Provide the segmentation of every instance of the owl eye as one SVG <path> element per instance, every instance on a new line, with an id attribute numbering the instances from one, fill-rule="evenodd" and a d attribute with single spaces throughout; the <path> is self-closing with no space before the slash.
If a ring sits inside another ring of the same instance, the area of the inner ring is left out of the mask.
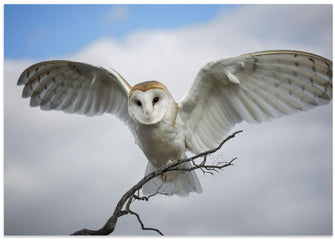
<path id="1" fill-rule="evenodd" d="M 141 101 L 137 100 L 136 103 L 138 106 L 142 106 L 142 105 Z"/>
<path id="2" fill-rule="evenodd" d="M 157 103 L 159 101 L 159 97 L 155 97 L 153 100 L 153 103 Z"/>

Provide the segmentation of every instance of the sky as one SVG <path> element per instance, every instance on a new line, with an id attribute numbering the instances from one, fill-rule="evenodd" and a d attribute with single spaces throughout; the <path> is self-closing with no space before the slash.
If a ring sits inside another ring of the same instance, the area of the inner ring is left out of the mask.
<path id="1" fill-rule="evenodd" d="M 114 116 L 106 114 L 98 117 L 89 117 L 53 111 L 44 112 L 37 108 L 29 108 L 29 100 L 21 98 L 22 87 L 15 84 L 23 70 L 36 62 L 55 59 L 66 59 L 115 68 L 131 85 L 148 80 L 157 80 L 164 83 L 178 102 L 187 91 L 200 68 L 210 61 L 231 57 L 250 52 L 275 49 L 290 49 L 310 52 L 332 59 L 332 5 L 74 5 L 4 5 L 4 234 L 9 235 L 66 235 L 83 228 L 99 229 L 112 214 L 114 207 L 123 194 L 143 177 L 147 161 L 126 126 Z M 332 104 L 260 124 L 239 123 L 233 130 L 244 130 L 241 134 L 226 144 L 220 152 L 210 157 L 213 161 L 237 158 L 234 166 L 224 169 L 220 174 L 210 176 L 197 172 L 203 188 L 203 193 L 182 197 L 159 196 L 149 202 L 138 202 L 132 206 L 141 216 L 145 226 L 158 228 L 167 235 L 176 236 L 269 235 L 332 235 Z M 156 232 L 142 231 L 134 216 L 120 217 L 114 235 L 156 235 Z"/>
<path id="2" fill-rule="evenodd" d="M 220 8 L 216 5 L 147 5 L 142 5 L 51 5 L 6 5 L 4 18 L 6 23 L 5 32 L 5 58 L 22 58 L 22 57 L 39 59 L 57 56 L 62 56 L 76 52 L 83 48 L 92 42 L 105 37 L 110 37 L 119 41 L 123 41 L 129 33 L 136 31 L 148 29 L 173 29 L 179 27 L 183 27 L 207 21 L 217 14 Z M 226 6 L 225 8 L 234 8 L 234 6 Z M 23 48 L 16 48 L 19 44 Z M 40 17 L 30 17 L 35 15 Z"/>

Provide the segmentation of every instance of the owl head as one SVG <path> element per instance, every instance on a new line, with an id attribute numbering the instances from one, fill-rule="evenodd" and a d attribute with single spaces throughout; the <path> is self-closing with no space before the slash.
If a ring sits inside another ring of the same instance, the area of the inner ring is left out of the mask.
<path id="1" fill-rule="evenodd" d="M 130 90 L 129 95 L 128 107 L 129 115 L 138 122 L 145 125 L 152 125 L 158 123 L 164 119 L 169 109 L 170 103 L 171 105 L 171 100 L 174 101 L 172 97 L 165 86 L 161 83 L 156 81 L 148 81 L 136 85 Z"/>

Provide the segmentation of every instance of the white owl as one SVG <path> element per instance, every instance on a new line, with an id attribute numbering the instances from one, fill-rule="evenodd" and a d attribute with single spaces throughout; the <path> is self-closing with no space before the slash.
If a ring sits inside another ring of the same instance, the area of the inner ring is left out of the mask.
<path id="1" fill-rule="evenodd" d="M 137 143 L 149 161 L 146 170 L 146 174 L 172 161 L 187 157 L 185 152 L 199 153 L 216 147 L 235 124 L 244 120 L 248 122 L 260 122 L 310 108 L 327 103 L 332 99 L 332 61 L 310 53 L 295 51 L 266 51 L 242 55 L 234 58 L 211 62 L 204 66 L 199 72 L 191 88 L 181 101 L 177 104 L 168 90 L 162 83 L 155 81 L 143 82 L 132 87 L 121 75 L 114 70 L 77 62 L 57 60 L 38 63 L 28 68 L 23 72 L 18 81 L 18 85 L 25 84 L 22 97 L 31 97 L 30 106 L 40 106 L 42 110 L 61 110 L 67 113 L 77 113 L 91 116 L 106 113 L 114 114 L 129 127 Z M 191 192 L 201 193 L 202 189 L 199 180 L 194 172 L 178 172 L 169 172 L 164 176 L 154 178 L 143 187 L 143 193 L 147 195 L 158 191 L 165 194 L 187 195 Z"/>

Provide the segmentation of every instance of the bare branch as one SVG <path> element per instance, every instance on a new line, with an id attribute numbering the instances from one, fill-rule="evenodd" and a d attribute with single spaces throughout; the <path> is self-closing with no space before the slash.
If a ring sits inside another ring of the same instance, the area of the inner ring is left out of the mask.
<path id="1" fill-rule="evenodd" d="M 141 219 L 140 218 L 140 217 L 136 212 L 129 210 L 129 213 L 136 216 L 137 219 L 141 226 L 142 230 L 148 230 L 155 231 L 161 235 L 165 235 L 158 229 L 154 228 L 150 228 L 144 227 L 144 225 Z"/>
<path id="2" fill-rule="evenodd" d="M 235 137 L 235 135 L 243 131 L 237 131 L 232 134 L 224 139 L 216 148 L 203 152 L 192 157 L 175 161 L 160 168 L 148 174 L 144 177 L 136 184 L 124 194 L 118 202 L 114 210 L 113 214 L 107 221 L 105 225 L 101 228 L 97 230 L 82 229 L 72 234 L 73 235 L 108 235 L 113 232 L 117 223 L 118 218 L 128 214 L 135 215 L 137 219 L 141 226 L 142 230 L 150 230 L 155 231 L 161 235 L 164 235 L 161 231 L 155 228 L 149 228 L 145 227 L 138 213 L 130 210 L 131 203 L 136 200 L 140 200 L 147 201 L 152 197 L 158 194 L 163 194 L 159 192 L 159 187 L 155 194 L 148 196 L 139 196 L 139 191 L 143 186 L 146 183 L 155 177 L 167 172 L 174 171 L 193 171 L 199 169 L 204 173 L 210 174 L 212 175 L 220 170 L 224 168 L 232 165 L 236 158 L 233 159 L 228 162 L 220 162 L 211 165 L 207 165 L 207 156 L 218 151 L 226 142 Z M 184 167 L 180 167 L 183 163 L 190 162 L 194 165 L 188 168 Z M 202 158 L 204 159 L 198 164 L 195 161 Z M 122 209 L 126 203 L 125 210 Z M 138 193 L 136 196 L 136 191 Z"/>

